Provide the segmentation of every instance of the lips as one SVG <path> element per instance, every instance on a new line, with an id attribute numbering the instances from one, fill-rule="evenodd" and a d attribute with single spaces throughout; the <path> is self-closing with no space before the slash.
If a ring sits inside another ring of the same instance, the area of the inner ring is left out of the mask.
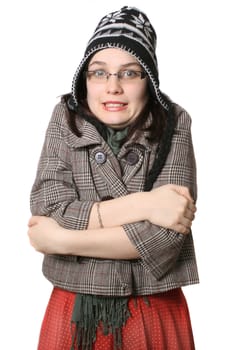
<path id="1" fill-rule="evenodd" d="M 103 103 L 104 109 L 108 111 L 120 111 L 126 109 L 127 105 L 127 103 L 125 103 L 118 101 L 108 101 Z"/>

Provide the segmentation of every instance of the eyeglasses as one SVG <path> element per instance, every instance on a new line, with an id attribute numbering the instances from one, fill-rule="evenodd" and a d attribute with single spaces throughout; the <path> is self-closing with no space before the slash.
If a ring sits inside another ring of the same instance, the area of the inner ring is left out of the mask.
<path id="1" fill-rule="evenodd" d="M 122 70 L 116 73 L 110 73 L 102 69 L 98 69 L 96 70 L 89 70 L 85 72 L 86 76 L 91 82 L 98 83 L 102 83 L 106 82 L 109 78 L 111 76 L 116 76 L 119 81 L 123 82 L 132 82 L 136 81 L 140 79 L 144 79 L 146 77 L 146 73 L 144 71 L 126 70 Z"/>

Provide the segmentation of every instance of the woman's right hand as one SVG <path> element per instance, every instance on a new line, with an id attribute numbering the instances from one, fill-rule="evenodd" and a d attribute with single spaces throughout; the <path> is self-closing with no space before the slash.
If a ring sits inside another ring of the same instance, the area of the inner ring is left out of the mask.
<path id="1" fill-rule="evenodd" d="M 148 200 L 146 204 L 148 216 L 147 219 L 152 223 L 178 232 L 184 234 L 188 234 L 190 230 L 194 216 L 195 218 L 196 207 L 187 187 L 170 184 L 167 184 L 152 190 L 148 194 Z"/>

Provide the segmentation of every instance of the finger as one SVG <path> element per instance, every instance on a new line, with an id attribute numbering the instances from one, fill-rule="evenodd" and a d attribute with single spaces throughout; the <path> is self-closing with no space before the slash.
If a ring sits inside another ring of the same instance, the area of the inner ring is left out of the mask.
<path id="1" fill-rule="evenodd" d="M 31 229 L 29 229 L 27 233 L 28 233 L 29 241 L 31 246 L 34 247 L 34 241 L 33 241 Z"/>
<path id="2" fill-rule="evenodd" d="M 33 226 L 30 226 L 27 232 L 30 242 L 32 242 L 33 238 L 33 234 L 34 230 Z"/>
<path id="3" fill-rule="evenodd" d="M 28 222 L 28 227 L 31 227 L 33 223 L 32 224 L 33 221 L 32 217 L 31 217 Z"/>
<path id="4" fill-rule="evenodd" d="M 38 222 L 38 217 L 37 216 L 33 216 L 29 219 L 28 226 L 31 227 L 37 224 Z"/>
<path id="5" fill-rule="evenodd" d="M 183 217 L 182 218 L 179 223 L 180 224 L 188 229 L 190 229 L 192 225 L 192 220 L 188 219 L 190 218 Z"/>
<path id="6" fill-rule="evenodd" d="M 190 220 L 193 221 L 195 217 L 195 212 L 191 210 L 190 210 L 188 207 L 184 213 L 184 216 L 185 218 Z"/>
<path id="7" fill-rule="evenodd" d="M 183 205 L 183 208 L 184 212 L 187 211 L 189 211 L 193 213 L 193 215 L 196 211 L 197 210 L 196 205 L 192 202 L 188 200 L 183 197 L 183 200 L 181 201 L 181 205 Z"/>
<path id="8" fill-rule="evenodd" d="M 184 187 L 182 187 L 181 190 L 181 194 L 187 199 L 192 202 L 193 202 L 193 198 L 191 196 L 188 188 Z"/>
<path id="9" fill-rule="evenodd" d="M 188 204 L 187 208 L 193 212 L 196 212 L 197 209 L 195 204 L 194 203 L 189 201 Z"/>
<path id="10" fill-rule="evenodd" d="M 175 232 L 176 231 L 179 233 L 186 235 L 190 233 L 190 227 L 187 227 L 181 223 L 179 224 L 177 224 L 175 228 Z"/>

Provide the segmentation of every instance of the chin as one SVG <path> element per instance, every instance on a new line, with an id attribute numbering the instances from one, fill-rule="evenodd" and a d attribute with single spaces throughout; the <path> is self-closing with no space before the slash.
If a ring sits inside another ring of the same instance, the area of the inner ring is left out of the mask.
<path id="1" fill-rule="evenodd" d="M 113 129 L 122 129 L 128 126 L 130 123 L 124 123 L 120 124 L 116 123 L 110 124 L 112 123 L 105 123 L 107 126 L 112 128 Z"/>
<path id="2" fill-rule="evenodd" d="M 109 118 L 108 120 L 107 118 L 104 120 L 102 120 L 104 124 L 105 123 L 108 126 L 114 128 L 124 128 L 128 126 L 128 125 L 132 123 L 132 120 L 112 120 Z"/>

